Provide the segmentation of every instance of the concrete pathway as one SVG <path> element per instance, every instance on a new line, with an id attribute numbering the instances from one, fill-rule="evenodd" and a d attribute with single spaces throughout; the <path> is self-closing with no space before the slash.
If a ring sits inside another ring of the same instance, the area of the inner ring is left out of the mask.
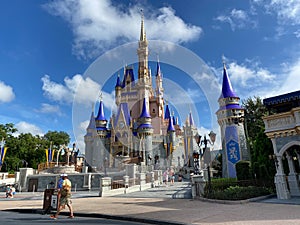
<path id="1" fill-rule="evenodd" d="M 176 198 L 179 196 L 187 195 L 189 187 L 188 183 L 183 182 L 167 187 L 163 186 L 139 192 L 107 197 L 98 197 L 98 192 L 77 192 L 73 194 L 73 205 L 76 217 L 93 217 L 112 218 L 140 222 L 145 222 L 155 224 L 199 224 L 203 225 L 212 224 L 223 224 L 227 225 L 231 224 L 256 225 L 289 225 L 291 224 L 300 225 L 300 198 L 291 200 L 289 205 L 287 201 L 279 201 L 274 198 L 263 200 L 259 202 L 248 202 L 241 204 L 233 204 L 229 202 L 227 204 L 182 198 Z M 13 199 L 0 198 L 0 210 L 11 210 L 23 212 L 40 212 L 43 204 L 43 193 L 20 193 Z M 186 188 L 183 195 L 176 195 Z M 44 216 L 48 218 L 49 214 Z M 66 209 L 63 213 L 67 213 Z"/>
<path id="2" fill-rule="evenodd" d="M 190 182 L 176 182 L 173 184 L 168 183 L 167 185 L 164 184 L 160 186 L 144 190 L 143 191 L 133 192 L 125 194 L 116 195 L 113 197 L 118 197 L 145 198 L 162 198 L 183 199 L 191 199 L 192 197 L 191 186 Z"/>

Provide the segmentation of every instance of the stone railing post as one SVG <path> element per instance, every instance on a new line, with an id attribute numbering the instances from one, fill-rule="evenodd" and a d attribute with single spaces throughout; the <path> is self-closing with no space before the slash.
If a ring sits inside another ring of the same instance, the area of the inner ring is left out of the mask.
<path id="1" fill-rule="evenodd" d="M 142 190 L 142 186 L 145 185 L 146 181 L 145 180 L 146 178 L 145 173 L 137 173 L 136 176 L 137 174 L 138 183 L 140 186 L 140 192 Z"/>
<path id="2" fill-rule="evenodd" d="M 193 200 L 196 196 L 200 196 L 199 197 L 204 195 L 204 190 L 206 183 L 205 179 L 204 179 L 203 175 L 193 175 L 192 177 L 191 175 L 192 187 L 192 196 Z"/>
<path id="3" fill-rule="evenodd" d="M 162 170 L 158 170 L 158 177 L 159 185 L 162 185 L 163 183 L 163 171 Z"/>
<path id="4" fill-rule="evenodd" d="M 102 197 L 102 193 L 106 191 L 110 191 L 111 189 L 111 180 L 113 180 L 109 177 L 103 177 L 101 178 L 100 187 L 99 196 Z"/>
<path id="5" fill-rule="evenodd" d="M 154 188 L 155 186 L 154 172 L 150 172 L 150 178 L 151 184 L 151 188 Z"/>

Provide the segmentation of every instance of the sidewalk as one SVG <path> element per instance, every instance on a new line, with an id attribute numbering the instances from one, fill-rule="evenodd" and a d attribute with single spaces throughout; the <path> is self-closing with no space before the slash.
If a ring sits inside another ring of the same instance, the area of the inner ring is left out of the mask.
<path id="1" fill-rule="evenodd" d="M 182 184 L 176 184 L 176 185 L 145 190 L 145 191 L 128 194 L 128 196 L 122 195 L 106 197 L 97 197 L 97 192 L 73 193 L 73 205 L 75 212 L 75 216 L 87 216 L 94 217 L 111 218 L 141 222 L 143 221 L 154 224 L 243 224 L 247 225 L 252 224 L 258 225 L 270 224 L 275 225 L 300 224 L 300 218 L 299 207 L 300 199 L 293 200 L 295 204 L 278 204 L 283 202 L 279 202 L 275 199 L 269 199 L 259 202 L 249 202 L 242 204 L 223 204 L 198 200 L 173 198 L 169 194 L 173 189 L 173 194 L 180 189 Z M 41 210 L 43 203 L 43 193 L 35 193 L 31 197 L 32 193 L 20 193 L 13 199 L 0 198 L 0 210 L 10 209 L 15 211 L 28 212 L 37 212 Z"/>

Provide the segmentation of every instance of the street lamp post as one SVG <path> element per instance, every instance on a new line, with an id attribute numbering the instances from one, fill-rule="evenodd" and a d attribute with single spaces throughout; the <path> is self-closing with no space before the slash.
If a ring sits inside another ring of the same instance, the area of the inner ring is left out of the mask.
<path id="1" fill-rule="evenodd" d="M 199 151 L 201 155 L 201 158 L 204 157 L 204 160 L 207 165 L 207 171 L 208 185 L 208 189 L 209 195 L 211 192 L 211 177 L 210 170 L 211 156 L 210 151 L 207 151 L 207 145 L 210 144 L 211 144 L 212 148 L 214 145 L 214 143 L 216 139 L 216 132 L 215 134 L 212 130 L 208 135 L 210 140 L 207 139 L 205 135 L 203 141 L 201 141 L 201 136 L 198 134 L 196 137 L 196 141 L 199 147 Z M 201 152 L 201 147 L 202 143 L 204 146 L 202 155 Z"/>
<path id="2" fill-rule="evenodd" d="M 198 152 L 194 151 L 193 153 L 194 165 L 194 173 L 195 175 L 199 175 L 200 173 L 199 158 L 200 154 Z"/>
<path id="3" fill-rule="evenodd" d="M 104 159 L 104 175 L 107 176 L 107 162 L 108 160 L 106 156 Z"/>

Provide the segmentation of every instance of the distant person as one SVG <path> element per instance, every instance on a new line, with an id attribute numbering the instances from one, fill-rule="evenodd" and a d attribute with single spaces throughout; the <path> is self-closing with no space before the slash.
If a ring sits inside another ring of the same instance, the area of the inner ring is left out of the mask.
<path id="1" fill-rule="evenodd" d="M 171 184 L 174 184 L 175 178 L 175 173 L 173 168 L 171 168 L 170 173 L 169 171 Z"/>
<path id="2" fill-rule="evenodd" d="M 13 198 L 11 187 L 9 184 L 6 188 L 6 198 Z"/>
<path id="3" fill-rule="evenodd" d="M 13 197 L 16 193 L 16 188 L 13 186 L 11 186 L 11 191 Z"/>
<path id="4" fill-rule="evenodd" d="M 13 198 L 16 193 L 16 189 L 13 187 L 15 186 L 9 185 L 6 187 L 6 198 Z"/>
<path id="5" fill-rule="evenodd" d="M 163 174 L 163 179 L 165 184 L 167 185 L 168 184 L 169 174 L 169 169 L 166 169 Z"/>
<path id="6" fill-rule="evenodd" d="M 58 216 L 61 210 L 65 208 L 66 205 L 69 209 L 70 213 L 69 218 L 74 218 L 72 205 L 71 196 L 71 186 L 72 186 L 71 182 L 68 178 L 68 176 L 67 174 L 63 174 L 63 180 L 62 187 L 60 191 L 60 196 L 59 207 L 55 215 L 51 215 L 50 218 L 57 219 Z"/>

